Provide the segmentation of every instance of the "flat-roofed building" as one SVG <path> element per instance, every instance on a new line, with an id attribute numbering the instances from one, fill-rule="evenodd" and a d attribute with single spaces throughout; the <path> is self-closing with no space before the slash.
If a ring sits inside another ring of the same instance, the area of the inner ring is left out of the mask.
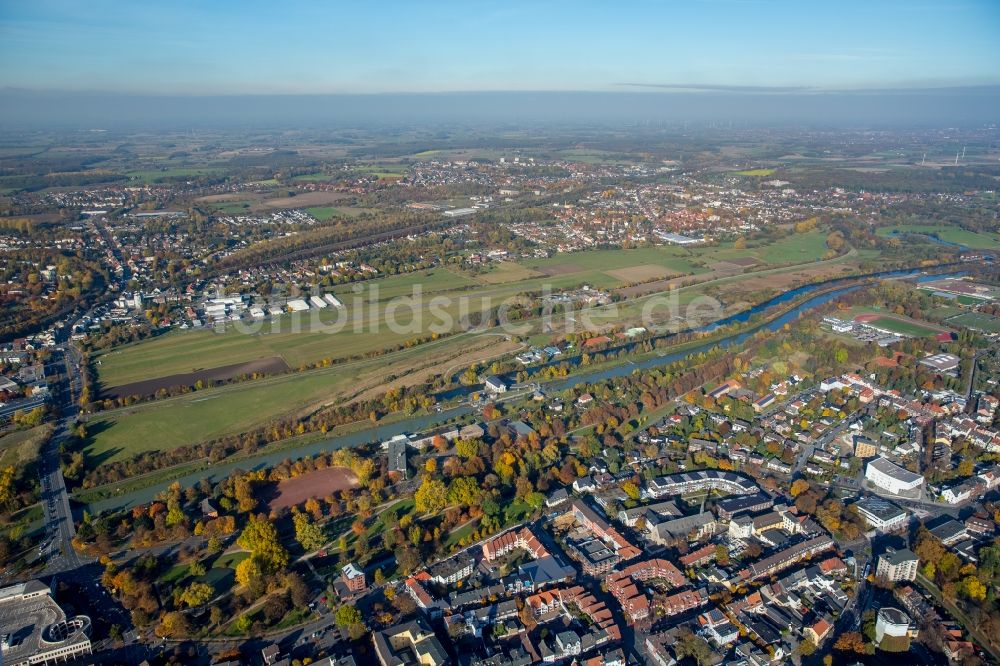
<path id="1" fill-rule="evenodd" d="M 953 354 L 943 353 L 939 353 L 925 357 L 919 361 L 920 364 L 930 368 L 939 372 L 947 372 L 955 370 L 959 366 L 961 359 L 957 356 Z"/>
<path id="2" fill-rule="evenodd" d="M 35 580 L 0 589 L 0 632 L 2 639 L 0 653 L 4 666 L 27 666 L 31 664 L 46 664 L 71 660 L 81 655 L 92 653 L 90 638 L 91 622 L 87 616 L 68 617 L 51 595 L 50 588 L 39 581 Z"/>
<path id="3" fill-rule="evenodd" d="M 856 502 L 855 507 L 871 528 L 884 533 L 905 527 L 908 521 L 908 512 L 887 500 L 876 497 L 867 497 Z"/>
<path id="4" fill-rule="evenodd" d="M 888 547 L 885 552 L 879 556 L 875 575 L 885 578 L 890 581 L 914 581 L 916 576 L 919 560 L 918 556 L 909 549 L 898 550 Z"/>
<path id="5" fill-rule="evenodd" d="M 746 513 L 754 513 L 766 510 L 772 507 L 774 502 L 769 494 L 761 492 L 751 494 L 732 497 L 719 500 L 716 504 L 716 512 L 720 520 L 729 521 L 739 514 Z"/>

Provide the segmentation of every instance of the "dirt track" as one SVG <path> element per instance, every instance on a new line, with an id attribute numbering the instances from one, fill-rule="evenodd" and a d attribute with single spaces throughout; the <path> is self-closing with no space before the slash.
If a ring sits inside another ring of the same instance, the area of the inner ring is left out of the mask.
<path id="1" fill-rule="evenodd" d="M 282 481 L 278 484 L 276 496 L 268 503 L 271 509 L 287 508 L 298 505 L 311 498 L 321 498 L 338 491 L 358 487 L 358 479 L 350 469 L 343 467 L 332 467 L 305 473 L 296 477 Z"/>

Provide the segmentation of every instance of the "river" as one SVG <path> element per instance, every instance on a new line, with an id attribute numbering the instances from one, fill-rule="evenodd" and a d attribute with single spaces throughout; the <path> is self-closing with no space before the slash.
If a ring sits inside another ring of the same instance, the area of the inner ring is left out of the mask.
<path id="1" fill-rule="evenodd" d="M 745 323 L 758 314 L 807 294 L 824 289 L 830 290 L 807 299 L 776 318 L 735 334 L 676 352 L 650 357 L 638 362 L 629 362 L 561 379 L 543 382 L 546 392 L 558 392 L 582 383 L 591 383 L 630 374 L 635 371 L 664 365 L 715 347 L 727 348 L 740 345 L 760 330 L 775 331 L 806 313 L 842 295 L 859 289 L 860 285 L 852 285 L 837 289 L 829 289 L 836 285 L 868 278 L 906 277 L 921 282 L 961 275 L 961 273 L 928 275 L 915 271 L 890 271 L 861 276 L 848 277 L 800 287 L 777 296 L 749 309 L 695 329 L 699 332 L 709 332 L 734 323 Z M 346 447 L 355 447 L 386 440 L 396 435 L 423 431 L 445 421 L 473 413 L 476 409 L 466 403 L 437 413 L 414 416 L 390 424 L 375 426 L 349 434 L 336 436 L 239 461 L 225 462 L 191 473 L 176 480 L 183 487 L 193 486 L 205 477 L 214 483 L 220 481 L 236 469 L 254 470 L 273 466 L 286 459 L 295 459 Z M 148 503 L 175 481 L 170 481 L 91 503 L 87 506 L 91 514 Z M 481 385 L 457 388 L 437 396 L 441 399 L 459 397 L 481 390 Z M 552 363 L 579 364 L 579 356 Z M 528 369 L 529 375 L 535 375 L 545 364 Z M 627 351 L 641 343 L 616 348 Z M 673 333 L 659 337 L 670 338 Z"/>

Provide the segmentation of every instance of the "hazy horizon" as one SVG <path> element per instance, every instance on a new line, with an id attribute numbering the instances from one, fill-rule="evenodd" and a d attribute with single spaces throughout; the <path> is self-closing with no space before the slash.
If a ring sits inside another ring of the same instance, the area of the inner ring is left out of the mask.
<path id="1" fill-rule="evenodd" d="M 0 128 L 7 131 L 22 129 L 146 129 L 200 127 L 225 128 L 252 127 L 329 127 L 461 123 L 561 124 L 672 123 L 733 123 L 744 126 L 879 127 L 980 126 L 1000 121 L 1000 86 L 819 92 L 806 91 L 772 92 L 722 90 L 623 92 L 566 92 L 544 91 L 355 94 L 351 95 L 144 95 L 90 92 L 0 90 Z"/>

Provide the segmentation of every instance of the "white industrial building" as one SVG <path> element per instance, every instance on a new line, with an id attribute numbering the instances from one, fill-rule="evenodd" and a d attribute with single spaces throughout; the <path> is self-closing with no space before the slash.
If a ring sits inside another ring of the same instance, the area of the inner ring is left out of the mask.
<path id="1" fill-rule="evenodd" d="M 296 299 L 288 301 L 287 306 L 292 312 L 300 312 L 309 310 L 309 305 L 305 300 L 301 299 Z"/>
<path id="2" fill-rule="evenodd" d="M 68 617 L 52 597 L 50 588 L 38 580 L 28 582 L 0 589 L 0 634 L 2 638 L 0 653 L 4 666 L 23 666 L 69 661 L 81 655 L 92 653 L 90 637 L 91 623 L 87 616 Z"/>
<path id="3" fill-rule="evenodd" d="M 867 464 L 865 477 L 876 486 L 893 494 L 899 494 L 917 489 L 924 483 L 924 477 L 903 468 L 882 457 L 874 459 Z"/>

